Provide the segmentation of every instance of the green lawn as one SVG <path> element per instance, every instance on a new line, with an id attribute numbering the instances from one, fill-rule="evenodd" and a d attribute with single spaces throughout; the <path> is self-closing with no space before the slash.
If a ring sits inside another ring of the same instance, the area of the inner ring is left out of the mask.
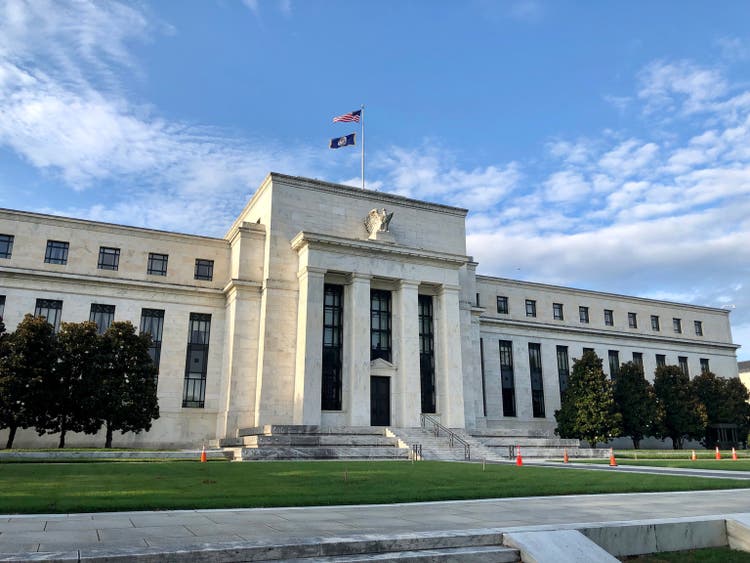
<path id="1" fill-rule="evenodd" d="M 616 461 L 618 465 L 641 466 L 681 468 L 735 471 L 750 471 L 750 459 L 739 459 L 735 461 L 730 459 L 714 460 L 716 459 L 699 459 L 694 462 L 689 460 L 683 459 L 666 460 L 664 459 L 641 459 L 637 460 L 617 458 Z M 580 460 L 584 463 L 608 464 L 608 460 Z M 579 462 L 579 460 L 574 460 L 575 462 Z"/>
<path id="2" fill-rule="evenodd" d="M 49 464 L 44 463 L 0 464 L 0 513 L 80 512 L 99 511 L 353 504 L 591 493 L 635 492 L 745 488 L 750 485 L 747 481 L 624 474 L 509 465 L 487 465 L 484 471 L 481 464 L 466 464 L 435 462 L 261 462 L 237 463 L 157 462 Z"/>
<path id="3" fill-rule="evenodd" d="M 636 450 L 631 449 L 627 450 L 615 450 L 616 460 L 625 459 L 672 459 L 689 460 L 693 450 L 689 449 L 677 450 Z M 715 450 L 698 449 L 700 450 L 695 450 L 697 459 L 706 459 L 715 460 Z M 737 454 L 740 459 L 750 459 L 750 450 L 737 450 Z M 727 459 L 731 459 L 731 450 L 720 450 L 722 460 Z"/>

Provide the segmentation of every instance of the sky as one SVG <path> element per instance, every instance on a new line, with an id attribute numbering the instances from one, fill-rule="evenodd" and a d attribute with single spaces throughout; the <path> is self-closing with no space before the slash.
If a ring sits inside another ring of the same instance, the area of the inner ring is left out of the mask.
<path id="1" fill-rule="evenodd" d="M 468 208 L 468 250 L 485 274 L 729 309 L 739 360 L 750 359 L 750 31 L 750 3 L 746 2 L 651 1 L 620 2 L 517 0 L 493 1 L 236 0 L 130 1 L 0 0 L 0 207 L 221 237 L 269 171 L 360 186 L 360 147 L 328 149 L 328 140 L 359 130 L 357 124 L 332 123 L 332 117 L 365 107 L 367 188 Z"/>

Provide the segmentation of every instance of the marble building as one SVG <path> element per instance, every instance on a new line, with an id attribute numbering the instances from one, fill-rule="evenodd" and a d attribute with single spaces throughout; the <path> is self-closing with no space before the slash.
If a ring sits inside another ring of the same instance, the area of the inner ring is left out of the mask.
<path id="1" fill-rule="evenodd" d="M 152 354 L 159 367 L 158 392 L 161 415 L 149 433 L 117 437 L 118 444 L 148 446 L 195 445 L 203 440 L 233 436 L 239 428 L 269 424 L 418 427 L 421 413 L 431 413 L 448 427 L 549 436 L 572 363 L 587 347 L 596 350 L 611 374 L 623 361 L 640 361 L 651 378 L 657 363 L 677 364 L 693 375 L 706 368 L 724 376 L 737 376 L 736 348 L 732 341 L 727 310 L 668 302 L 477 275 L 477 262 L 466 254 L 465 210 L 311 179 L 270 173 L 222 239 L 0 209 L 0 313 L 11 331 L 26 313 L 42 314 L 57 327 L 63 321 L 95 320 L 103 329 L 113 320 L 129 320 L 154 336 Z M 18 447 L 56 441 L 28 430 L 18 433 Z M 100 437 L 71 436 L 70 444 L 99 443 Z"/>

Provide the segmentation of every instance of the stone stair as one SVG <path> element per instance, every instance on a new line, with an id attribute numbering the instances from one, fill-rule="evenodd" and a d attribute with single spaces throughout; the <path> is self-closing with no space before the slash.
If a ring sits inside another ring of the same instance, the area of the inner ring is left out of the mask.
<path id="1" fill-rule="evenodd" d="M 389 427 L 388 434 L 398 438 L 403 446 L 411 448 L 412 444 L 420 444 L 422 449 L 422 459 L 429 460 L 452 461 L 466 461 L 464 447 L 460 442 L 455 441 L 453 448 L 450 445 L 448 436 L 442 432 L 437 436 L 430 430 L 421 427 L 409 428 L 401 428 Z M 486 447 L 480 442 L 462 430 L 456 429 L 450 429 L 470 445 L 470 460 L 476 461 L 480 460 L 499 461 L 507 459 L 507 457 L 502 457 L 495 451 Z"/>
<path id="2" fill-rule="evenodd" d="M 408 459 L 409 449 L 400 446 L 398 439 L 386 435 L 384 428 L 374 427 L 330 427 L 306 425 L 265 425 L 256 427 L 239 429 L 236 438 L 226 438 L 219 441 L 220 447 L 232 454 L 234 461 L 268 460 L 323 459 L 384 459 L 397 460 Z"/>
<path id="3" fill-rule="evenodd" d="M 488 430 L 476 431 L 472 431 L 472 437 L 486 448 L 497 453 L 495 455 L 506 460 L 513 459 L 516 453 L 516 448 L 520 448 L 523 458 L 532 458 L 561 459 L 566 450 L 569 458 L 606 458 L 609 450 L 603 449 L 582 448 L 578 439 L 564 439 L 556 437 L 527 435 L 510 435 L 499 430 Z"/>

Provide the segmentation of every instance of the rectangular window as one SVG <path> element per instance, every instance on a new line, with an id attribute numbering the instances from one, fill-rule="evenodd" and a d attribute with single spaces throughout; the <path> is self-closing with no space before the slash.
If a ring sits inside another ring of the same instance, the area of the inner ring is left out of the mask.
<path id="1" fill-rule="evenodd" d="M 97 330 L 99 334 L 104 334 L 114 320 L 115 309 L 115 305 L 97 304 L 92 304 L 90 311 L 90 318 L 89 320 L 97 324 Z"/>
<path id="2" fill-rule="evenodd" d="M 483 346 L 483 338 L 480 338 L 480 366 L 482 381 L 482 397 L 483 409 L 482 416 L 486 416 L 487 410 L 486 394 L 485 373 L 484 357 Z"/>
<path id="3" fill-rule="evenodd" d="M 529 363 L 531 384 L 532 396 L 532 413 L 534 418 L 541 418 L 545 417 L 545 411 L 543 382 L 541 352 L 541 344 L 535 343 L 529 343 L 528 347 L 529 355 Z"/>
<path id="4" fill-rule="evenodd" d="M 476 295 L 476 299 L 475 303 L 476 307 L 480 307 L 480 293 L 477 292 Z"/>
<path id="5" fill-rule="evenodd" d="M 371 290 L 371 361 L 380 358 L 390 362 L 392 357 L 391 350 L 391 292 L 383 290 Z"/>
<path id="6" fill-rule="evenodd" d="M 680 318 L 673 318 L 673 329 L 675 333 L 680 334 L 682 333 L 682 329 L 681 320 Z"/>
<path id="7" fill-rule="evenodd" d="M 203 408 L 205 403 L 205 397 L 211 318 L 211 314 L 190 313 L 187 353 L 184 386 L 182 407 Z"/>
<path id="8" fill-rule="evenodd" d="M 710 372 L 709 359 L 707 358 L 700 358 L 700 363 L 701 373 L 708 373 Z"/>
<path id="9" fill-rule="evenodd" d="M 589 322 L 589 308 L 585 306 L 579 306 L 579 318 L 581 323 L 588 324 Z"/>
<path id="10" fill-rule="evenodd" d="M 553 318 L 556 320 L 564 320 L 563 308 L 563 304 L 559 303 L 553 303 Z"/>
<path id="11" fill-rule="evenodd" d="M 343 324 L 343 285 L 325 284 L 324 289 L 323 316 L 323 339 L 321 407 L 324 410 L 342 410 L 342 402 Z"/>
<path id="12" fill-rule="evenodd" d="M 643 354 L 640 352 L 633 352 L 632 355 L 633 359 L 633 363 L 637 366 L 643 371 Z"/>
<path id="13" fill-rule="evenodd" d="M 421 402 L 421 413 L 436 413 L 436 408 L 435 370 L 434 349 L 433 316 L 433 300 L 431 296 L 425 295 L 418 295 L 420 358 Z"/>
<path id="14" fill-rule="evenodd" d="M 111 247 L 100 247 L 98 263 L 98 269 L 111 270 L 118 271 L 119 265 L 120 249 Z"/>
<path id="15" fill-rule="evenodd" d="M 67 264 L 69 246 L 69 242 L 61 241 L 48 240 L 46 249 L 44 262 L 46 263 L 63 265 Z"/>
<path id="16" fill-rule="evenodd" d="M 536 317 L 536 301 L 527 299 L 525 302 L 526 316 L 529 317 Z"/>
<path id="17" fill-rule="evenodd" d="M 150 253 L 148 254 L 147 274 L 154 275 L 166 276 L 167 274 L 168 254 Z"/>
<path id="18" fill-rule="evenodd" d="M 47 322 L 53 325 L 55 332 L 58 332 L 60 328 L 61 318 L 61 314 L 63 303 L 61 300 L 37 299 L 34 316 L 43 317 L 47 320 Z"/>
<path id="19" fill-rule="evenodd" d="M 201 280 L 212 281 L 213 276 L 214 264 L 214 260 L 202 259 L 196 259 L 195 262 L 194 279 Z"/>
<path id="20" fill-rule="evenodd" d="M 628 312 L 628 322 L 629 328 L 637 328 L 637 317 L 636 313 L 632 312 Z"/>
<path id="21" fill-rule="evenodd" d="M 604 312 L 604 320 L 605 326 L 614 326 L 614 323 L 613 310 L 609 310 L 605 309 Z"/>
<path id="22" fill-rule="evenodd" d="M 570 373 L 569 368 L 569 363 L 568 346 L 556 346 L 559 384 L 561 397 L 563 393 L 567 390 L 569 383 L 569 377 Z"/>
<path id="23" fill-rule="evenodd" d="M 678 364 L 682 372 L 689 377 L 688 357 L 680 356 L 678 358 Z"/>
<path id="24" fill-rule="evenodd" d="M 663 354 L 656 354 L 656 363 L 657 367 L 662 367 L 666 366 L 666 356 Z"/>
<path id="25" fill-rule="evenodd" d="M 151 336 L 152 342 L 149 349 L 149 353 L 156 368 L 158 373 L 160 362 L 161 349 L 165 310 L 161 310 L 144 308 L 141 313 L 140 330 L 141 333 L 147 333 Z"/>
<path id="26" fill-rule="evenodd" d="M 2 320 L 4 316 L 4 310 L 6 298 L 4 295 L 0 295 L 0 320 Z"/>
<path id="27" fill-rule="evenodd" d="M 13 246 L 14 240 L 14 235 L 0 234 L 0 258 L 10 259 L 12 255 Z"/>
<path id="28" fill-rule="evenodd" d="M 696 321 L 698 320 L 694 321 L 694 326 L 695 334 L 698 336 L 703 336 L 703 334 L 702 321 Z"/>
<path id="29" fill-rule="evenodd" d="M 497 314 L 509 314 L 509 309 L 508 300 L 507 296 L 497 296 Z"/>
<path id="30" fill-rule="evenodd" d="M 653 331 L 660 331 L 660 321 L 659 316 L 655 315 L 651 315 L 651 327 Z"/>
<path id="31" fill-rule="evenodd" d="M 582 353 L 585 354 L 588 352 L 595 353 L 595 349 L 593 348 L 583 347 L 582 349 Z"/>
<path id="32" fill-rule="evenodd" d="M 516 411 L 515 392 L 514 371 L 512 341 L 499 340 L 500 365 L 503 408 L 503 416 L 510 417 L 516 417 Z"/>
<path id="33" fill-rule="evenodd" d="M 619 373 L 620 362 L 619 357 L 619 351 L 615 350 L 608 350 L 608 356 L 610 376 L 612 380 L 616 379 Z"/>

